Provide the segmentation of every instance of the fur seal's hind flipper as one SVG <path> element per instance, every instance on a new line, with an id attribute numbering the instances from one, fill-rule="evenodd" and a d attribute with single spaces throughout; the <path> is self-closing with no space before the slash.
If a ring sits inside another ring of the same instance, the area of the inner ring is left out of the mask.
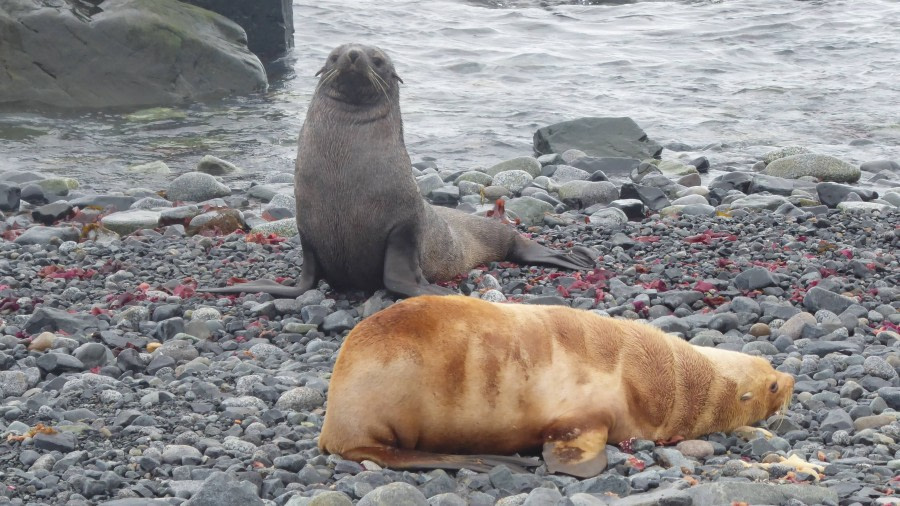
<path id="1" fill-rule="evenodd" d="M 241 283 L 225 287 L 209 288 L 199 288 L 197 292 L 235 294 L 236 293 L 256 293 L 260 292 L 282 297 L 297 297 L 303 294 L 306 290 L 301 287 L 283 285 L 271 280 L 263 279 L 245 283 Z"/>
<path id="2" fill-rule="evenodd" d="M 581 478 L 589 478 L 597 475 L 606 469 L 608 462 L 605 449 L 609 429 L 601 427 L 584 430 L 558 423 L 548 433 L 552 434 L 559 433 L 557 437 L 551 435 L 547 437 L 543 447 L 542 455 L 547 465 L 548 472 L 553 473 L 559 472 Z"/>
<path id="3" fill-rule="evenodd" d="M 198 292 L 233 294 L 238 293 L 267 293 L 277 297 L 290 298 L 298 297 L 307 291 L 315 287 L 318 280 L 320 270 L 315 255 L 310 247 L 302 247 L 302 254 L 303 260 L 301 274 L 295 286 L 283 285 L 272 280 L 263 279 L 224 287 L 212 288 L 199 288 Z"/>
<path id="4" fill-rule="evenodd" d="M 593 269 L 596 265 L 596 260 L 599 256 L 599 252 L 590 248 L 582 246 L 576 246 L 569 250 L 553 250 L 518 235 L 507 259 L 522 264 L 539 264 L 560 267 L 573 270 Z"/>
<path id="5" fill-rule="evenodd" d="M 397 469 L 444 469 L 457 470 L 465 468 L 478 472 L 489 472 L 494 466 L 505 465 L 512 471 L 526 473 L 528 467 L 537 467 L 540 463 L 539 459 L 522 457 L 495 455 L 449 455 L 385 447 L 360 447 L 342 452 L 341 456 L 346 459 L 355 461 L 370 460 L 388 468 Z"/>

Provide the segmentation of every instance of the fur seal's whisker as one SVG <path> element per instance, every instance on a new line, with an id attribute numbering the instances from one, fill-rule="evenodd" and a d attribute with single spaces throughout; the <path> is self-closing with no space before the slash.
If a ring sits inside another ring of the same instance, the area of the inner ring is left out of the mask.
<path id="1" fill-rule="evenodd" d="M 376 72 L 375 74 L 370 67 L 369 71 L 369 75 L 373 78 L 372 81 L 380 90 L 384 96 L 387 101 L 392 102 L 391 98 L 387 92 L 387 84 Z"/>
<path id="2" fill-rule="evenodd" d="M 381 84 L 377 79 L 377 77 L 370 67 L 367 71 L 366 75 L 370 83 L 375 88 L 379 91 L 384 92 L 381 86 Z"/>
<path id="3" fill-rule="evenodd" d="M 376 79 L 381 83 L 382 88 L 385 92 L 385 97 L 389 99 L 391 98 L 387 95 L 386 89 L 387 91 L 388 86 L 387 82 L 380 76 L 377 73 L 373 75 L 377 78 Z"/>
<path id="4" fill-rule="evenodd" d="M 318 93 L 321 88 L 329 83 L 338 73 L 337 69 L 330 69 L 324 74 L 322 76 L 314 91 L 314 95 Z"/>

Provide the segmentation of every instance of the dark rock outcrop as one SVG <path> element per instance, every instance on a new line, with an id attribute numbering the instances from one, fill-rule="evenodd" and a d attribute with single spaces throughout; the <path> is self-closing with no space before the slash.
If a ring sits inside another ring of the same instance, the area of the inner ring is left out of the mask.
<path id="1" fill-rule="evenodd" d="M 24 0 L 4 0 L 0 5 L 0 103 L 37 103 L 60 107 L 93 107 L 161 105 L 214 98 L 264 89 L 267 85 L 265 70 L 258 58 L 247 49 L 245 31 L 232 21 L 210 11 L 175 0 L 106 0 L 95 5 L 75 0 L 57 2 Z"/>
<path id="2" fill-rule="evenodd" d="M 246 31 L 248 47 L 251 51 L 265 61 L 273 59 L 286 53 L 293 45 L 293 37 L 294 31 L 292 5 L 292 0 L 180 0 L 220 14 L 240 25 Z"/>

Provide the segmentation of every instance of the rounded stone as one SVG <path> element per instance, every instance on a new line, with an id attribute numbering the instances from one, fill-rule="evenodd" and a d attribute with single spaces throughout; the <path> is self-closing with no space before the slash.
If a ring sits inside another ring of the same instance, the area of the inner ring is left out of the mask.
<path id="1" fill-rule="evenodd" d="M 615 227 L 623 225 L 628 222 L 628 218 L 624 211 L 620 209 L 611 207 L 611 208 L 602 209 L 594 213 L 589 217 L 590 223 L 604 227 Z"/>
<path id="2" fill-rule="evenodd" d="M 768 164 L 762 174 L 792 179 L 796 179 L 805 176 L 811 176 L 823 181 L 852 183 L 860 179 L 861 171 L 858 167 L 831 156 L 807 153 L 793 155 L 777 159 Z"/>
<path id="3" fill-rule="evenodd" d="M 320 407 L 324 404 L 325 398 L 323 394 L 317 390 L 307 387 L 297 387 L 283 393 L 276 403 L 276 408 L 281 410 L 304 411 L 309 411 Z"/>
<path id="4" fill-rule="evenodd" d="M 481 191 L 485 188 L 485 185 L 469 181 L 458 181 L 457 184 L 459 191 L 460 196 L 463 197 L 473 195 L 480 195 Z"/>
<path id="5" fill-rule="evenodd" d="M 327 491 L 313 497 L 307 504 L 307 506 L 352 506 L 352 501 L 346 494 L 335 491 Z M 290 500 L 287 504 L 290 505 Z"/>
<path id="6" fill-rule="evenodd" d="M 675 160 L 661 160 L 653 162 L 663 175 L 673 179 L 689 176 L 699 176 L 699 172 L 695 166 L 689 164 L 685 164 Z"/>
<path id="7" fill-rule="evenodd" d="M 808 325 L 812 326 L 816 326 L 817 322 L 815 316 L 807 312 L 801 312 L 789 318 L 779 329 L 782 335 L 785 335 L 794 340 L 798 339 L 800 336 L 804 326 Z"/>
<path id="8" fill-rule="evenodd" d="M 257 343 L 250 348 L 249 351 L 258 358 L 264 360 L 271 358 L 282 358 L 285 356 L 285 352 L 277 346 L 266 343 Z"/>
<path id="9" fill-rule="evenodd" d="M 196 168 L 197 172 L 201 172 L 215 176 L 230 174 L 238 174 L 244 172 L 242 169 L 229 162 L 210 155 L 204 155 L 198 163 Z"/>
<path id="10" fill-rule="evenodd" d="M 191 321 L 202 321 L 219 320 L 222 318 L 222 314 L 217 309 L 210 307 L 200 307 L 192 311 L 191 316 Z"/>
<path id="11" fill-rule="evenodd" d="M 767 341 L 754 341 L 744 345 L 740 352 L 747 353 L 754 351 L 761 353 L 763 355 L 773 356 L 778 354 L 779 352 L 775 345 Z"/>
<path id="12" fill-rule="evenodd" d="M 222 446 L 225 449 L 240 455 L 251 455 L 257 449 L 257 445 L 234 436 L 227 436 L 224 440 Z"/>
<path id="13" fill-rule="evenodd" d="M 158 348 L 154 351 L 153 355 L 164 355 L 170 357 L 178 362 L 179 361 L 186 362 L 198 357 L 199 353 L 192 343 L 188 341 L 179 339 L 174 339 L 165 342 Z"/>
<path id="14" fill-rule="evenodd" d="M 703 205 L 707 205 L 709 204 L 707 200 L 704 196 L 692 194 L 681 197 L 671 202 L 671 205 L 685 205 L 683 206 L 698 204 Z"/>
<path id="15" fill-rule="evenodd" d="M 273 234 L 280 237 L 291 237 L 299 235 L 296 219 L 292 217 L 274 221 L 254 225 L 251 229 L 250 233 L 260 233 L 264 235 Z"/>
<path id="16" fill-rule="evenodd" d="M 202 458 L 201 452 L 197 449 L 191 446 L 185 445 L 167 445 L 162 452 L 162 461 L 169 464 L 181 464 L 185 458 L 193 461 L 198 464 Z"/>
<path id="17" fill-rule="evenodd" d="M 765 165 L 767 165 L 776 160 L 790 156 L 801 154 L 808 154 L 812 152 L 808 149 L 801 146 L 788 146 L 767 153 L 762 160 Z"/>
<path id="18" fill-rule="evenodd" d="M 529 226 L 542 224 L 545 214 L 553 212 L 553 206 L 547 202 L 533 197 L 519 197 L 506 202 L 505 206 L 507 211 L 513 213 L 521 220 L 522 224 Z"/>
<path id="19" fill-rule="evenodd" d="M 231 190 L 211 175 L 199 172 L 190 172 L 182 175 L 177 178 L 170 183 L 166 196 L 171 201 L 184 201 L 199 202 L 216 198 L 227 196 L 231 194 Z"/>
<path id="20" fill-rule="evenodd" d="M 489 186 L 492 184 L 493 178 L 490 174 L 478 171 L 468 171 L 457 177 L 456 182 L 457 185 L 462 182 L 469 182 L 484 186 Z"/>
<path id="21" fill-rule="evenodd" d="M 619 198 L 619 193 L 617 188 L 613 183 L 606 181 L 595 182 L 585 181 L 572 181 L 560 185 L 558 193 L 561 200 L 568 205 L 580 208 L 589 207 L 596 204 L 608 204 Z"/>
<path id="22" fill-rule="evenodd" d="M 59 177 L 54 177 L 41 180 L 35 182 L 45 193 L 60 196 L 68 195 L 70 189 L 78 189 L 79 185 L 77 180 L 71 178 Z"/>
<path id="23" fill-rule="evenodd" d="M 882 358 L 878 356 L 869 356 L 864 361 L 863 366 L 865 373 L 873 376 L 887 380 L 891 380 L 897 376 L 897 374 L 893 367 L 886 361 Z"/>
<path id="24" fill-rule="evenodd" d="M 114 361 L 114 357 L 111 350 L 102 344 L 94 342 L 83 344 L 73 351 L 73 355 L 81 361 L 86 368 L 91 368 L 105 365 Z"/>
<path id="25" fill-rule="evenodd" d="M 753 194 L 745 197 L 739 198 L 730 203 L 730 208 L 735 209 L 766 210 L 773 211 L 785 204 L 790 203 L 785 197 L 774 195 Z"/>
<path id="26" fill-rule="evenodd" d="M 493 178 L 492 185 L 505 187 L 511 192 L 517 194 L 520 192 L 532 182 L 533 178 L 529 173 L 521 170 L 510 170 L 497 173 Z"/>
<path id="27" fill-rule="evenodd" d="M 407 483 L 401 482 L 395 482 L 377 488 L 368 493 L 358 502 L 358 506 L 428 506 L 427 500 L 423 493 L 413 486 Z"/>
<path id="28" fill-rule="evenodd" d="M 893 205 L 876 202 L 855 202 L 847 201 L 837 204 L 837 209 L 848 213 L 855 212 L 866 213 L 874 211 L 882 212 L 882 213 L 890 211 L 894 209 Z"/>
<path id="29" fill-rule="evenodd" d="M 483 198 L 488 200 L 493 201 L 502 197 L 509 197 L 511 194 L 510 190 L 504 186 L 492 185 L 482 188 Z"/>
<path id="30" fill-rule="evenodd" d="M 22 395 L 28 390 L 29 386 L 27 378 L 24 372 L 20 371 L 0 371 L 0 391 L 3 391 L 7 396 L 18 397 Z"/>
<path id="31" fill-rule="evenodd" d="M 696 458 L 700 459 L 709 457 L 715 454 L 715 449 L 713 444 L 708 441 L 700 440 L 686 440 L 680 442 L 676 445 L 676 449 L 681 452 L 684 456 Z"/>
<path id="32" fill-rule="evenodd" d="M 767 336 L 771 334 L 771 330 L 768 324 L 762 323 L 756 323 L 751 326 L 749 330 L 749 334 L 755 337 L 760 337 Z"/>
<path id="33" fill-rule="evenodd" d="M 703 216 L 710 217 L 716 214 L 716 208 L 710 205 L 706 204 L 691 204 L 681 207 L 681 215 L 694 216 Z"/>
<path id="34" fill-rule="evenodd" d="M 246 396 L 233 397 L 222 400 L 222 406 L 226 408 L 252 408 L 261 411 L 267 410 L 268 406 L 264 400 L 248 395 Z"/>
<path id="35" fill-rule="evenodd" d="M 481 299 L 491 302 L 506 302 L 506 297 L 501 291 L 494 289 L 490 289 L 481 294 Z"/>
<path id="36" fill-rule="evenodd" d="M 560 184 L 572 181 L 581 180 L 588 180 L 592 174 L 584 170 L 567 165 L 559 165 L 553 173 L 552 179 Z"/>
<path id="37" fill-rule="evenodd" d="M 483 171 L 492 177 L 501 172 L 517 170 L 526 172 L 533 177 L 541 176 L 541 165 L 536 158 L 528 157 L 518 157 L 497 164 Z M 495 182 L 494 184 L 500 184 Z"/>

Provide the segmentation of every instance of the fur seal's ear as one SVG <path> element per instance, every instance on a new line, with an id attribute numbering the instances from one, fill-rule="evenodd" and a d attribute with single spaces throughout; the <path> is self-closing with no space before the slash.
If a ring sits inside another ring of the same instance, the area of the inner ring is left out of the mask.
<path id="1" fill-rule="evenodd" d="M 403 83 L 405 84 L 403 80 L 395 73 L 392 73 L 392 77 L 393 77 L 401 83 Z"/>
<path id="2" fill-rule="evenodd" d="M 752 399 L 753 395 L 752 392 L 745 392 L 740 398 L 741 401 L 746 401 Z"/>

